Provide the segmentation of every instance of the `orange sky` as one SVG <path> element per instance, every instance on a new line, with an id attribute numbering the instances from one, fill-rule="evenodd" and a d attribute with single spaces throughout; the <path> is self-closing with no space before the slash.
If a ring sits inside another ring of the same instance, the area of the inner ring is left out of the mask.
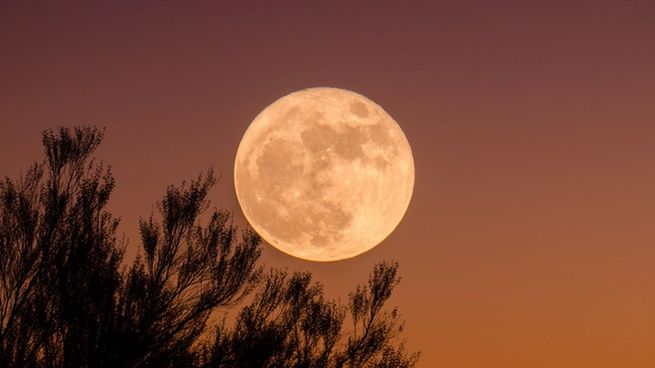
<path id="1" fill-rule="evenodd" d="M 231 178 L 233 160 L 241 136 L 254 116 L 272 101 L 292 91 L 315 85 L 354 89 L 380 104 L 400 123 L 412 145 L 416 164 L 416 188 L 408 213 L 396 232 L 373 251 L 344 262 L 318 264 L 294 259 L 266 246 L 262 261 L 293 270 L 312 270 L 331 296 L 345 298 L 357 281 L 364 282 L 375 261 L 397 259 L 403 279 L 393 300 L 407 321 L 408 347 L 424 351 L 419 367 L 492 368 L 651 367 L 655 366 L 655 40 L 655 4 L 651 1 L 508 1 L 418 2 L 244 1 L 234 6 L 195 2 L 101 2 L 37 5 L 16 1 L 1 3 L 0 13 L 0 174 L 14 177 L 40 156 L 39 131 L 61 124 L 95 123 L 107 127 L 106 139 L 97 154 L 112 165 L 118 184 L 110 209 L 123 220 L 121 229 L 131 239 L 130 254 L 136 252 L 138 217 L 147 216 L 167 185 L 192 177 L 213 164 L 224 176 L 211 195 L 215 205 L 239 211 Z"/>

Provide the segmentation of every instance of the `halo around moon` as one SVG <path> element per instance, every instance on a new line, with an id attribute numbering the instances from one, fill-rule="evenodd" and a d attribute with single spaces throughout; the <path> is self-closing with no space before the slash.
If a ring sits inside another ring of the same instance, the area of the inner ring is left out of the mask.
<path id="1" fill-rule="evenodd" d="M 395 229 L 404 215 L 411 199 L 414 183 L 414 164 L 410 145 L 398 124 L 380 106 L 363 96 L 351 91 L 333 88 L 311 88 L 292 93 L 279 99 L 264 109 L 249 126 L 240 143 L 235 160 L 234 178 L 237 198 L 247 220 L 262 238 L 283 252 L 304 259 L 316 261 L 332 261 L 354 257 L 375 247 Z"/>

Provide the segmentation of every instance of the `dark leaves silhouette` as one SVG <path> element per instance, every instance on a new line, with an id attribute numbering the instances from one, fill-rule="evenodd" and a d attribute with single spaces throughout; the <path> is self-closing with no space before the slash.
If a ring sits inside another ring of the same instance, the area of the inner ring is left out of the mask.
<path id="1" fill-rule="evenodd" d="M 397 310 L 385 311 L 384 307 L 399 280 L 395 263 L 380 263 L 376 265 L 366 286 L 357 287 L 345 305 L 324 298 L 322 286 L 313 282 L 310 273 L 291 273 L 272 269 L 265 272 L 257 264 L 260 254 L 260 238 L 250 229 L 239 232 L 227 210 L 209 210 L 208 192 L 216 181 L 211 170 L 186 183 L 168 187 L 154 214 L 140 221 L 141 251 L 133 262 L 127 265 L 123 258 L 126 242 L 116 236 L 119 221 L 105 209 L 116 184 L 108 167 L 93 160 L 92 155 L 103 139 L 103 131 L 93 127 L 78 127 L 44 131 L 42 138 L 46 160 L 32 166 L 16 181 L 7 178 L 0 182 L 0 365 L 7 368 L 20 367 L 413 367 L 419 355 L 405 353 L 403 342 L 396 339 L 402 328 Z M 233 321 L 216 321 L 216 312 L 237 308 L 247 299 Z"/>
<path id="2" fill-rule="evenodd" d="M 267 275 L 253 302 L 242 309 L 237 319 L 235 328 L 231 329 L 224 325 L 218 327 L 211 343 L 205 345 L 202 357 L 203 366 L 212 367 L 413 367 L 418 358 L 417 354 L 405 355 L 403 343 L 397 347 L 393 345 L 394 338 L 402 329 L 397 311 L 386 313 L 381 310 L 398 282 L 397 273 L 397 264 L 384 262 L 376 265 L 367 287 L 360 287 L 350 295 L 350 302 L 348 307 L 324 299 L 321 284 L 311 282 L 310 273 L 295 273 L 289 276 L 286 272 L 274 270 Z M 352 324 L 352 331 L 344 331 L 344 322 L 349 320 Z"/>

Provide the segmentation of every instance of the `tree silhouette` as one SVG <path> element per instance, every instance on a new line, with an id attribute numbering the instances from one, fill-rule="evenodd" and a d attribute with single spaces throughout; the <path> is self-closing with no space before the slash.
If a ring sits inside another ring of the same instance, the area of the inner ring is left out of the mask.
<path id="1" fill-rule="evenodd" d="M 124 291 L 119 297 L 119 317 L 123 348 L 120 349 L 124 365 L 144 367 L 183 366 L 194 360 L 194 344 L 205 329 L 209 315 L 217 307 L 232 306 L 250 292 L 259 279 L 260 269 L 255 266 L 260 253 L 259 245 L 260 241 L 255 232 L 247 231 L 243 233 L 241 242 L 235 245 L 236 229 L 231 223 L 231 216 L 225 211 L 213 212 L 206 226 L 197 225 L 197 217 L 209 205 L 205 198 L 214 181 L 213 174 L 209 173 L 180 188 L 170 186 L 158 207 L 162 219 L 160 224 L 152 216 L 146 220 L 142 220 L 140 226 L 144 256 L 138 258 L 127 274 Z"/>
<path id="2" fill-rule="evenodd" d="M 418 358 L 417 353 L 406 357 L 403 344 L 396 346 L 392 344 L 395 334 L 402 331 L 402 324 L 398 323 L 398 312 L 394 308 L 389 314 L 382 309 L 399 280 L 397 276 L 397 264 L 383 262 L 376 265 L 367 286 L 357 288 L 349 297 L 349 306 L 342 306 L 333 301 L 325 301 L 321 284 L 311 282 L 311 274 L 298 272 L 290 276 L 285 272 L 272 269 L 252 303 L 242 309 L 237 319 L 235 328 L 231 329 L 221 325 L 217 327 L 213 341 L 204 346 L 202 361 L 205 367 L 413 367 Z M 346 335 L 343 330 L 345 320 L 353 323 Z"/>
<path id="3" fill-rule="evenodd" d="M 170 186 L 157 206 L 158 213 L 140 221 L 141 250 L 135 261 L 128 265 L 123 260 L 125 242 L 116 237 L 118 222 L 105 208 L 115 184 L 109 168 L 93 159 L 92 154 L 102 140 L 103 132 L 93 126 L 44 131 L 42 139 L 46 161 L 32 166 L 16 182 L 8 178 L 0 183 L 0 365 L 4 367 L 413 367 L 419 355 L 405 353 L 403 345 L 396 337 L 402 328 L 397 311 L 385 312 L 383 308 L 398 280 L 396 263 L 381 263 L 376 266 L 367 285 L 359 287 L 350 295 L 348 306 L 325 300 L 321 284 L 312 283 L 310 274 L 270 270 L 266 272 L 258 265 L 260 238 L 251 230 L 238 231 L 228 211 L 213 210 L 205 216 L 210 202 L 205 198 L 216 181 L 211 171 L 179 186 Z M 236 307 L 255 290 L 250 302 L 243 306 L 234 321 L 211 322 L 212 312 Z"/>
<path id="4" fill-rule="evenodd" d="M 91 161 L 90 156 L 102 139 L 101 132 L 93 128 L 81 128 L 73 130 L 62 129 L 57 133 L 50 131 L 44 132 L 43 141 L 46 157 L 45 163 L 33 165 L 16 184 L 7 178 L 0 186 L 0 276 L 2 280 L 0 304 L 2 322 L 0 326 L 0 359 L 9 366 L 23 367 L 40 365 L 45 362 L 51 366 L 88 366 L 93 362 L 90 358 L 104 355 L 102 350 L 107 349 L 107 330 L 111 328 L 115 298 L 121 283 L 119 268 L 122 257 L 122 248 L 116 240 L 115 234 L 118 223 L 104 208 L 114 187 L 114 181 L 108 169 Z"/>

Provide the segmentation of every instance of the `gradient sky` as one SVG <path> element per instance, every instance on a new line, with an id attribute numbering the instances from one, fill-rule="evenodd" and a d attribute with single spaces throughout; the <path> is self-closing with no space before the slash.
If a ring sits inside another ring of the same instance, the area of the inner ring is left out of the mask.
<path id="1" fill-rule="evenodd" d="M 355 90 L 380 104 L 398 121 L 412 145 L 416 166 L 416 186 L 410 208 L 397 230 L 377 248 L 355 259 L 333 263 L 312 263 L 289 257 L 266 245 L 262 260 L 269 265 L 311 271 L 325 286 L 328 295 L 344 299 L 357 282 L 364 282 L 375 261 L 397 259 L 403 279 L 392 300 L 404 317 L 409 348 L 424 351 L 419 367 L 492 368 L 612 367 L 651 368 L 655 365 L 655 4 L 651 1 L 463 1 L 459 2 L 363 1 L 262 1 L 221 2 L 56 2 L 2 1 L 0 13 L 0 174 L 14 177 L 41 156 L 39 131 L 59 125 L 92 123 L 108 127 L 98 156 L 112 165 L 118 183 L 110 209 L 122 219 L 121 231 L 130 239 L 129 257 L 137 252 L 137 218 L 148 215 L 167 185 L 191 178 L 212 165 L 224 175 L 210 195 L 214 205 L 234 210 L 243 224 L 232 182 L 233 161 L 240 138 L 255 115 L 278 97 L 305 87 L 326 86 Z"/>

